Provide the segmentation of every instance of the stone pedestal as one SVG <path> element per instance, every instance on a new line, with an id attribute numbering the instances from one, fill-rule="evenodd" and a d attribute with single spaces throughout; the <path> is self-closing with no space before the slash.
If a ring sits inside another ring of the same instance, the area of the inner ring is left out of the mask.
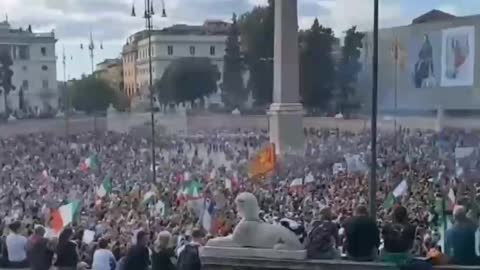
<path id="1" fill-rule="evenodd" d="M 214 247 L 203 247 L 200 252 L 201 257 L 233 258 L 253 258 L 276 259 L 300 260 L 304 260 L 306 257 L 306 250 L 277 250 L 269 249 L 247 248 L 236 248 Z"/>
<path id="2" fill-rule="evenodd" d="M 444 126 L 444 111 L 443 107 L 439 106 L 437 108 L 436 114 L 437 112 L 435 123 L 435 129 L 437 132 L 441 132 L 443 130 Z"/>
<path id="3" fill-rule="evenodd" d="M 282 0 L 275 2 L 275 27 L 274 50 L 274 84 L 273 103 L 270 107 L 269 115 L 270 141 L 276 144 L 277 154 L 281 155 L 288 154 L 298 154 L 303 155 L 304 144 L 303 121 L 303 110 L 302 106 L 299 102 L 299 59 L 298 36 L 298 13 L 297 0 Z"/>
<path id="4" fill-rule="evenodd" d="M 288 154 L 299 155 L 303 155 L 304 147 L 303 118 L 304 111 L 302 105 L 299 103 L 274 103 L 270 105 L 269 116 L 269 122 L 270 138 L 271 142 L 275 143 L 277 154 L 282 155 Z"/>

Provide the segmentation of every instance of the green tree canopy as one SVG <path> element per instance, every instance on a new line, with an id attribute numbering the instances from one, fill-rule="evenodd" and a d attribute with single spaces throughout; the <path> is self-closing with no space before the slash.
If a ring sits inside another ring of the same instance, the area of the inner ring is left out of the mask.
<path id="1" fill-rule="evenodd" d="M 301 33 L 301 37 L 300 76 L 300 91 L 303 103 L 306 107 L 315 108 L 319 108 L 326 112 L 332 98 L 335 85 L 335 69 L 334 60 L 332 56 L 332 48 L 335 41 L 334 33 L 331 28 L 327 28 L 320 25 L 318 19 L 316 19 L 310 29 Z"/>
<path id="2" fill-rule="evenodd" d="M 4 98 L 4 105 L 6 110 L 6 114 L 9 115 L 9 110 L 7 100 L 8 94 L 9 96 L 10 91 L 15 90 L 15 86 L 12 83 L 13 72 L 10 67 L 13 65 L 13 61 L 11 57 L 10 51 L 10 47 L 8 46 L 5 48 L 0 48 L 0 94 L 4 93 L 3 94 Z"/>
<path id="3" fill-rule="evenodd" d="M 338 70 L 338 83 L 337 106 L 339 111 L 347 115 L 354 109 L 359 108 L 359 101 L 357 96 L 356 98 L 355 87 L 355 83 L 357 82 L 358 74 L 361 70 L 362 66 L 359 60 L 361 53 L 360 49 L 363 47 L 362 41 L 365 35 L 365 34 L 357 31 L 356 26 L 354 26 L 347 30 L 344 42 L 344 46 L 342 48 L 342 56 Z"/>
<path id="4" fill-rule="evenodd" d="M 228 109 L 232 109 L 237 108 L 241 108 L 243 105 L 247 96 L 247 92 L 245 90 L 243 80 L 243 62 L 240 50 L 239 35 L 239 29 L 237 23 L 236 15 L 234 13 L 232 20 L 233 22 L 227 39 L 224 60 L 224 66 L 222 88 L 222 99 Z"/>
<path id="5" fill-rule="evenodd" d="M 216 92 L 217 88 L 217 82 L 219 79 L 220 74 L 216 65 L 212 64 L 209 58 L 193 57 L 186 57 L 173 60 L 163 74 L 161 79 L 154 85 L 160 102 L 164 104 L 171 103 L 177 103 L 189 101 L 192 102 L 197 99 L 202 98 Z"/>
<path id="6" fill-rule="evenodd" d="M 77 110 L 83 111 L 89 113 L 101 111 L 105 111 L 109 106 L 115 102 L 115 90 L 113 90 L 105 80 L 99 79 L 94 76 L 90 76 L 86 77 L 82 77 L 82 79 L 74 81 L 69 90 L 71 94 L 72 102 L 73 107 Z"/>
<path id="7" fill-rule="evenodd" d="M 248 87 L 252 92 L 257 105 L 267 105 L 272 102 L 273 90 L 273 66 L 274 44 L 274 0 L 269 0 L 268 6 L 256 6 L 253 10 L 242 15 L 239 20 L 239 24 L 242 46 L 245 51 L 245 62 L 250 72 L 250 78 L 248 83 Z"/>

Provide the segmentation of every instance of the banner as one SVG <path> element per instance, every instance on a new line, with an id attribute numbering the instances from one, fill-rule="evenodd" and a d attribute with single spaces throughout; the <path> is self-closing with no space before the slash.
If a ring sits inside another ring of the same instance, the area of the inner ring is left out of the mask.
<path id="1" fill-rule="evenodd" d="M 460 27 L 446 29 L 442 31 L 442 61 L 441 84 L 442 87 L 471 86 L 474 82 L 475 41 L 475 30 L 474 26 L 464 26 Z"/>

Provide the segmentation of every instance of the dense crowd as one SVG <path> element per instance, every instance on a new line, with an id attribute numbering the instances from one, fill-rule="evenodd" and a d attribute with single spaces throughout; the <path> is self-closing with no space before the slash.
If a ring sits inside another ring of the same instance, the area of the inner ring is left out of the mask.
<path id="1" fill-rule="evenodd" d="M 53 261 L 62 269 L 91 266 L 95 269 L 112 269 L 112 261 L 121 269 L 137 269 L 148 260 L 157 265 L 175 267 L 168 258 L 176 257 L 193 243 L 200 246 L 208 237 L 229 235 L 238 221 L 234 200 L 239 192 L 252 192 L 257 198 L 262 211 L 261 218 L 266 222 L 282 224 L 298 234 L 300 240 L 305 242 L 311 258 L 335 258 L 343 256 L 361 260 L 373 260 L 379 248 L 386 254 L 406 253 L 410 255 L 426 257 L 455 251 L 450 260 L 460 264 L 476 264 L 475 234 L 477 221 L 475 176 L 480 135 L 475 132 L 449 130 L 439 133 L 403 129 L 396 134 L 380 132 L 378 140 L 378 165 L 377 220 L 370 220 L 367 212 L 370 153 L 370 134 L 361 132 L 357 134 L 328 130 L 305 129 L 306 148 L 304 157 L 290 156 L 280 159 L 274 173 L 253 179 L 249 175 L 249 162 L 269 140 L 266 131 L 211 131 L 203 133 L 157 137 L 155 151 L 155 180 L 153 174 L 151 143 L 148 138 L 108 132 L 103 134 L 88 133 L 64 137 L 47 134 L 29 134 L 0 139 L 0 214 L 2 218 L 4 264 L 22 267 L 28 252 L 30 262 L 39 265 L 36 269 L 47 269 Z M 70 202 L 77 202 L 79 207 L 74 220 L 58 235 L 51 231 L 52 211 Z M 106 178 L 111 179 L 112 190 L 106 196 L 98 197 L 98 188 Z M 407 186 L 391 206 L 385 203 L 402 182 Z M 455 224 L 444 236 L 446 244 L 441 247 L 439 239 L 447 221 Z M 85 169 L 81 165 L 93 156 L 98 166 Z M 461 148 L 474 148 L 460 160 L 457 151 Z M 199 204 L 193 202 L 190 191 L 194 188 L 195 199 L 202 198 Z M 27 247 L 25 255 L 21 252 L 22 242 Z M 450 194 L 456 195 L 454 201 L 447 200 Z M 145 257 L 146 246 L 152 254 Z M 460 223 L 460 232 L 455 230 Z M 205 221 L 207 211 L 209 220 Z"/>

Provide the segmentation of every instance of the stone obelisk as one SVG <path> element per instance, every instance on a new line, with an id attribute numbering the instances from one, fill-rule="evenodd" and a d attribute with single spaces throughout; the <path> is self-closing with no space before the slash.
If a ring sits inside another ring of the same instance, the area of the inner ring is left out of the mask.
<path id="1" fill-rule="evenodd" d="M 298 32 L 298 13 L 297 0 L 275 0 L 275 20 L 274 53 L 274 67 L 273 102 L 270 107 L 269 116 L 270 140 L 276 145 L 277 153 L 282 156 L 288 154 L 303 155 L 304 147 L 303 118 L 304 111 L 300 102 L 299 87 L 299 55 Z"/>

